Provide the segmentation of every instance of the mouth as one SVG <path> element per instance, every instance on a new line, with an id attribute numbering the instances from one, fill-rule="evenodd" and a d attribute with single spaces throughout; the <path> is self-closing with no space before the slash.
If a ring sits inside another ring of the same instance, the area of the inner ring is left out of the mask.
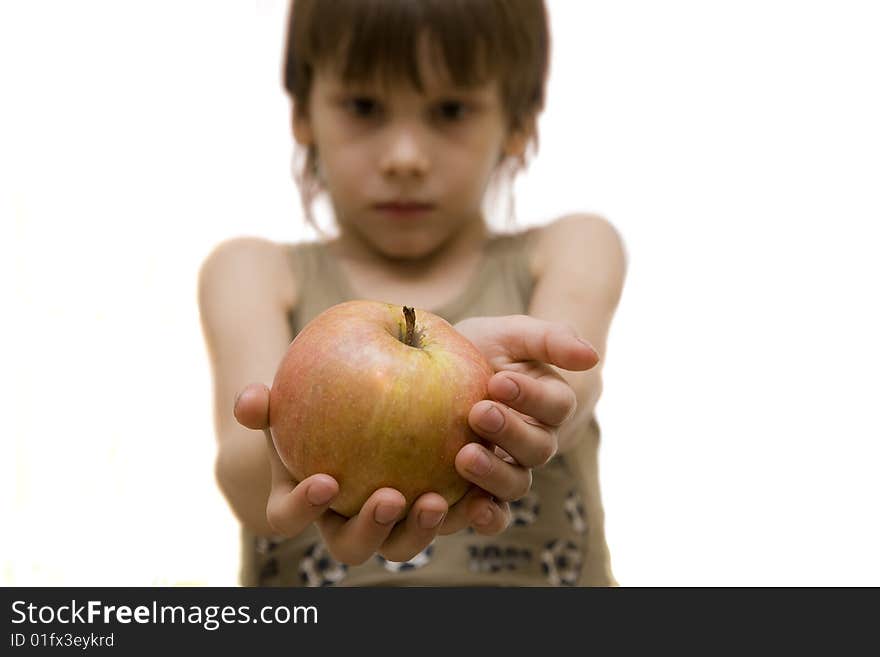
<path id="1" fill-rule="evenodd" d="M 390 201 L 392 202 L 377 203 L 372 207 L 378 211 L 393 217 L 416 217 L 425 215 L 434 209 L 434 204 L 414 201 Z"/>

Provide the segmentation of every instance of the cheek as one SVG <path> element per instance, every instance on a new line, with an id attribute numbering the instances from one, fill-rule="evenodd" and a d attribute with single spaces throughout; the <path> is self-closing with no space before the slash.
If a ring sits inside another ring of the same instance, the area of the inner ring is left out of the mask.
<path id="1" fill-rule="evenodd" d="M 358 178 L 363 176 L 365 163 L 369 158 L 365 156 L 365 150 L 356 140 L 356 136 L 350 134 L 341 126 L 329 120 L 316 122 L 315 131 L 315 142 L 320 145 L 317 151 L 318 167 L 328 189 L 343 192 L 353 188 Z"/>
<path id="2" fill-rule="evenodd" d="M 485 147 L 463 153 L 448 164 L 449 180 L 450 191 L 463 201 L 467 200 L 470 204 L 481 201 L 487 187 L 497 161 L 497 153 L 492 147 Z"/>
<path id="3" fill-rule="evenodd" d="M 368 165 L 368 158 L 364 158 L 357 149 L 348 148 L 338 149 L 328 148 L 318 157 L 320 170 L 328 189 L 333 194 L 341 196 L 349 196 L 361 189 Z"/>

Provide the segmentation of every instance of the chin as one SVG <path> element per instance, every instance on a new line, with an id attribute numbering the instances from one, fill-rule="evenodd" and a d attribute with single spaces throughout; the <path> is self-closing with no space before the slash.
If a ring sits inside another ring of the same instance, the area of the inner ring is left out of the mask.
<path id="1" fill-rule="evenodd" d="M 382 249 L 381 252 L 383 256 L 392 261 L 402 262 L 417 261 L 431 255 L 435 249 L 411 249 L 401 248 L 399 249 Z"/>
<path id="2" fill-rule="evenodd" d="M 374 236 L 370 240 L 376 250 L 388 259 L 402 262 L 416 260 L 430 256 L 442 246 L 445 240 L 438 237 L 431 237 L 423 235 L 413 235 L 409 236 L 393 235 L 384 239 Z"/>

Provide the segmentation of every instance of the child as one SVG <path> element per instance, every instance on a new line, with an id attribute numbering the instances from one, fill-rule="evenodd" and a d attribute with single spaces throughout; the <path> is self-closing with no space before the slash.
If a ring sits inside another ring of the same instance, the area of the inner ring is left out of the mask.
<path id="1" fill-rule="evenodd" d="M 593 412 L 602 388 L 600 359 L 622 290 L 626 264 L 619 233 L 601 217 L 575 214 L 517 234 L 492 234 L 481 210 L 490 188 L 525 164 L 526 148 L 537 140 L 536 122 L 543 105 L 549 46 L 545 8 L 541 0 L 448 1 L 295 0 L 289 21 L 285 83 L 293 104 L 293 134 L 306 155 L 297 177 L 307 218 L 315 195 L 328 194 L 339 236 L 311 243 L 279 244 L 247 237 L 220 244 L 202 265 L 199 283 L 200 312 L 213 370 L 219 445 L 215 475 L 242 527 L 242 585 L 615 585 L 605 540 L 597 464 L 599 429 Z M 456 469 L 475 486 L 450 509 L 442 497 L 428 491 L 403 518 L 404 496 L 390 488 L 378 490 L 350 520 L 327 509 L 340 485 L 325 473 L 294 482 L 281 464 L 267 429 L 268 387 L 291 340 L 310 319 L 332 305 L 356 297 L 427 309 L 447 319 L 482 351 L 497 372 L 489 382 L 489 399 L 474 405 L 468 419 L 474 431 L 497 447 L 493 451 L 471 443 L 457 454 Z"/>

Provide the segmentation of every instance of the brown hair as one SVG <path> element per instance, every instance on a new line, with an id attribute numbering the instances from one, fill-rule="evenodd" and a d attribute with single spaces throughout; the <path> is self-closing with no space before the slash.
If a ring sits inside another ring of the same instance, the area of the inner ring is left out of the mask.
<path id="1" fill-rule="evenodd" d="M 297 112 L 307 112 L 312 81 L 316 68 L 329 64 L 336 66 L 344 81 L 355 82 L 379 80 L 386 84 L 406 82 L 421 92 L 423 88 L 417 57 L 420 38 L 425 35 L 455 84 L 465 86 L 498 80 L 509 133 L 519 132 L 530 135 L 532 148 L 537 151 L 536 117 L 543 110 L 549 62 L 550 37 L 544 0 L 292 0 L 288 26 L 283 82 Z M 311 145 L 295 173 L 307 221 L 316 228 L 310 205 L 321 189 L 317 171 L 317 151 Z M 513 169 L 513 175 L 527 164 L 524 156 Z"/>

